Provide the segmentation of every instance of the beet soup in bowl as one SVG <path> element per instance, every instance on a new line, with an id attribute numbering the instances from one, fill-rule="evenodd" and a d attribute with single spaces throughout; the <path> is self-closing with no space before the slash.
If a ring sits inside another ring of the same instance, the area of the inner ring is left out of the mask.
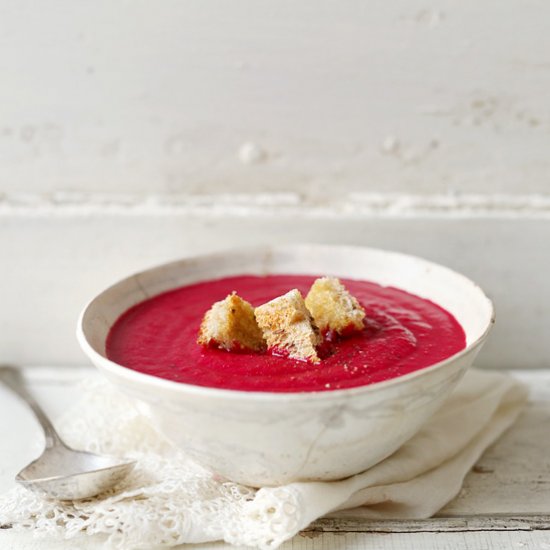
<path id="1" fill-rule="evenodd" d="M 335 480 L 359 473 L 393 453 L 434 414 L 473 361 L 487 337 L 495 318 L 492 303 L 475 283 L 452 270 L 413 256 L 363 247 L 306 244 L 258 247 L 192 257 L 141 272 L 114 284 L 91 301 L 80 316 L 76 335 L 83 350 L 109 381 L 128 396 L 159 431 L 198 462 L 230 480 L 257 487 L 279 485 L 300 480 Z M 375 304 L 398 300 L 388 312 L 381 312 L 390 324 L 379 334 L 397 334 L 396 338 L 361 340 L 360 351 L 368 357 L 359 375 L 354 375 L 353 338 L 326 361 L 307 366 L 283 357 L 251 359 L 248 355 L 202 348 L 195 341 L 202 314 L 215 302 L 234 290 L 247 299 L 246 288 L 258 299 L 308 284 L 317 276 L 337 276 L 364 301 L 371 291 L 378 297 L 365 304 L 366 313 L 378 311 Z M 401 303 L 425 304 L 430 323 Z M 164 303 L 174 304 L 164 320 L 158 316 Z M 181 330 L 164 331 L 170 322 L 182 322 Z M 134 333 L 150 315 L 148 332 Z M 160 351 L 169 347 L 168 360 Z M 404 326 L 393 325 L 400 318 Z M 132 365 L 133 357 L 143 360 Z M 407 362 L 407 353 L 415 360 Z"/>

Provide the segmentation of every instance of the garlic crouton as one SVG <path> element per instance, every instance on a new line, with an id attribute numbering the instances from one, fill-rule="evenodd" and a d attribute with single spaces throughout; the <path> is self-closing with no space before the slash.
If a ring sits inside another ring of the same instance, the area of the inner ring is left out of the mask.
<path id="1" fill-rule="evenodd" d="M 197 342 L 202 345 L 215 347 L 229 351 L 239 351 L 244 350 L 261 351 L 265 349 L 265 342 L 254 316 L 254 309 L 251 304 L 241 298 L 234 292 L 221 301 L 214 303 L 204 316 L 200 328 Z"/>
<path id="2" fill-rule="evenodd" d="M 316 348 L 321 342 L 319 333 L 305 304 L 302 296 L 296 288 L 289 292 L 262 305 L 255 309 L 255 317 L 266 341 L 269 349 L 295 359 L 306 360 L 316 363 L 320 361 Z"/>
<path id="3" fill-rule="evenodd" d="M 305 300 L 305 304 L 311 313 L 316 324 L 322 333 L 332 331 L 340 335 L 362 330 L 364 326 L 363 320 L 365 316 L 365 311 L 339 280 L 334 277 L 324 277 L 315 280 Z"/>

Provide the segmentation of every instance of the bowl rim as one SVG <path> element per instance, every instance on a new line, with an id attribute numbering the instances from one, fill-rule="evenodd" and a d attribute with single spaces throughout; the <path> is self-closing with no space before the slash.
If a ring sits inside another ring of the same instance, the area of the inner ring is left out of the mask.
<path id="1" fill-rule="evenodd" d="M 158 388 L 196 396 L 230 399 L 244 399 L 256 401 L 275 401 L 282 402 L 338 399 L 344 396 L 350 396 L 377 391 L 407 383 L 412 379 L 424 377 L 469 354 L 484 343 L 495 322 L 495 310 L 493 302 L 484 292 L 479 285 L 464 275 L 450 268 L 415 255 L 368 246 L 310 243 L 245 246 L 227 248 L 214 252 L 189 254 L 179 259 L 155 265 L 132 274 L 119 280 L 105 288 L 86 303 L 78 318 L 76 332 L 78 343 L 85 354 L 99 370 L 104 370 L 117 377 L 129 379 L 134 378 L 134 382 L 150 384 Z M 229 254 L 242 253 L 250 254 L 259 251 L 264 253 L 298 250 L 304 247 L 325 250 L 336 248 L 352 251 L 371 251 L 421 261 L 427 266 L 432 266 L 448 272 L 474 287 L 489 307 L 490 315 L 487 325 L 477 338 L 460 351 L 436 363 L 397 377 L 364 385 L 341 389 L 291 392 L 249 391 L 203 386 L 170 380 L 137 371 L 119 364 L 98 353 L 88 341 L 84 328 L 84 319 L 90 307 L 104 294 L 113 288 L 143 274 L 188 261 L 222 259 Z"/>

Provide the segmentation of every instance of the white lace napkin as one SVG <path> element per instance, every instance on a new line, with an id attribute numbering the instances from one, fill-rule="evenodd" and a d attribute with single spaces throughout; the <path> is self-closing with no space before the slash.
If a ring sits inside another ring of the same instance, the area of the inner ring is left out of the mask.
<path id="1" fill-rule="evenodd" d="M 459 492 L 463 478 L 485 449 L 514 422 L 527 399 L 527 392 L 523 385 L 506 375 L 474 370 L 469 371 L 451 397 L 418 434 L 393 455 L 365 472 L 342 481 L 296 483 L 276 488 L 253 489 L 218 478 L 188 459 L 154 431 L 145 418 L 135 411 L 126 398 L 104 383 L 88 384 L 83 401 L 77 405 L 78 414 L 68 413 L 59 425 L 60 431 L 70 444 L 90 450 L 135 458 L 139 461 L 134 473 L 119 487 L 102 497 L 71 503 L 62 503 L 43 499 L 19 487 L 0 498 L 0 524 L 13 524 L 13 529 L 32 529 L 36 535 L 51 535 L 60 539 L 69 539 L 84 534 L 106 536 L 110 547 L 129 549 L 176 546 L 183 543 L 222 540 L 230 543 L 268 549 L 274 549 L 319 517 L 332 512 L 358 507 L 352 514 L 372 518 L 423 518 L 431 516 Z"/>

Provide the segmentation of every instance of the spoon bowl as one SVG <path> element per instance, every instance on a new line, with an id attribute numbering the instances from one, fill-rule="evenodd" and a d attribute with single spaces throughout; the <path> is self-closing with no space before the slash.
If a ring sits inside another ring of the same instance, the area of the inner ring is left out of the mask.
<path id="1" fill-rule="evenodd" d="M 74 450 L 64 445 L 57 445 L 45 449 L 42 455 L 28 465 L 18 473 L 15 479 L 20 484 L 43 495 L 61 500 L 73 500 L 89 498 L 106 491 L 125 478 L 135 465 L 134 461 L 123 461 L 114 457 L 87 452 Z"/>

